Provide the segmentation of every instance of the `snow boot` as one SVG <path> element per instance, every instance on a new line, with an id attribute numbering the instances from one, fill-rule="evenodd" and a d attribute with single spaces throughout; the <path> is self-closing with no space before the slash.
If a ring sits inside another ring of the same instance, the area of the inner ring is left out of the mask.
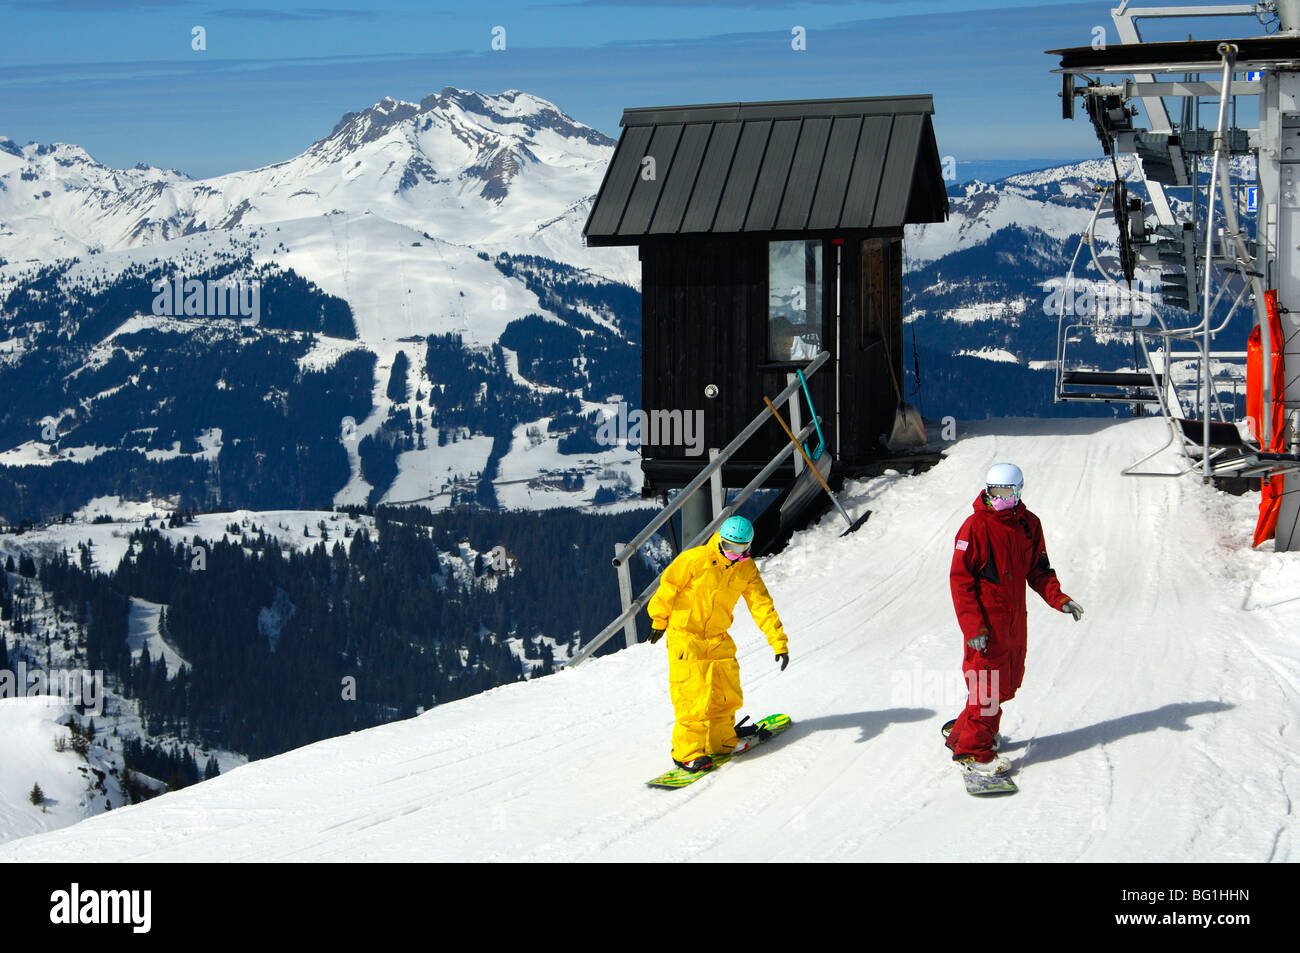
<path id="1" fill-rule="evenodd" d="M 736 745 L 727 754 L 734 755 L 744 752 L 756 744 L 756 738 L 753 736 L 739 737 Z"/>
<path id="2" fill-rule="evenodd" d="M 707 755 L 703 755 L 686 762 L 679 761 L 673 759 L 675 765 L 691 773 L 695 773 L 710 770 L 713 766 L 713 761 L 711 757 Z"/>
<path id="3" fill-rule="evenodd" d="M 1004 757 L 994 753 L 991 759 L 986 762 L 980 762 L 972 755 L 954 756 L 953 760 L 966 771 L 987 775 L 996 775 L 1008 773 L 1010 769 L 1010 762 Z"/>

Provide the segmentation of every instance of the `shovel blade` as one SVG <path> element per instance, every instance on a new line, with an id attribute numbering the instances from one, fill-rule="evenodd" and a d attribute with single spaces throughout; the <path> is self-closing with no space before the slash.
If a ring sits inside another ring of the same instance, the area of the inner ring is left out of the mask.
<path id="1" fill-rule="evenodd" d="M 921 416 L 914 406 L 904 402 L 900 403 L 896 411 L 894 425 L 886 445 L 890 450 L 911 449 L 924 446 L 927 441 L 924 425 Z"/>
<path id="2" fill-rule="evenodd" d="M 862 515 L 852 522 L 839 536 L 843 537 L 853 533 L 861 527 L 868 519 L 873 511 L 867 509 Z"/>

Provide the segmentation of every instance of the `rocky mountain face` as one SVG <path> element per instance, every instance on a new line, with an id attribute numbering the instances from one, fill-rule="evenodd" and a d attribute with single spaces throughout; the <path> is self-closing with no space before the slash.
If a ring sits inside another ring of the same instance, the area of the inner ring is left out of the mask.
<path id="1" fill-rule="evenodd" d="M 330 134 L 287 162 L 200 181 L 157 168 L 110 170 L 77 146 L 0 143 L 0 381 L 17 397 L 0 412 L 0 520 L 45 519 L 117 491 L 193 506 L 324 506 L 418 499 L 439 507 L 472 500 L 531 508 L 604 502 L 633 493 L 633 454 L 578 441 L 559 446 L 601 402 L 638 395 L 639 304 L 635 290 L 618 279 L 636 271 L 632 252 L 585 250 L 578 236 L 614 142 L 542 100 L 516 90 L 492 96 L 448 88 L 415 104 L 389 99 L 342 118 Z M 492 483 L 512 452 L 527 447 L 542 485 L 497 494 Z M 541 436 L 517 443 L 517 426 Z"/>
<path id="2" fill-rule="evenodd" d="M 198 232 L 269 224 L 336 213 L 375 215 L 443 240 L 483 249 L 542 254 L 580 266 L 602 261 L 610 277 L 628 278 L 628 255 L 588 259 L 577 236 L 614 144 L 607 136 L 570 118 L 552 104 L 517 90 L 490 96 L 449 87 L 417 104 L 388 99 L 342 118 L 329 134 L 292 159 L 258 169 L 194 181 L 178 171 L 144 167 L 116 171 L 99 163 L 77 145 L 19 145 L 0 137 L 0 260 L 30 262 L 155 245 Z"/>

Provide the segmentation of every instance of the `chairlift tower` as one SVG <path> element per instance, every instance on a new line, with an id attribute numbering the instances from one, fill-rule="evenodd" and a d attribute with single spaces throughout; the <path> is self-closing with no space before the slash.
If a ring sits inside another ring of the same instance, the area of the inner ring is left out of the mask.
<path id="1" fill-rule="evenodd" d="M 1300 232 L 1300 0 L 1268 0 L 1258 3 L 1133 7 L 1125 0 L 1110 12 L 1120 42 L 1048 51 L 1060 57 L 1062 117 L 1073 120 L 1080 105 L 1116 168 L 1116 183 L 1108 191 L 1119 234 L 1120 276 L 1107 275 L 1091 240 L 1105 194 L 1079 247 L 1090 245 L 1094 264 L 1110 282 L 1131 284 L 1138 265 L 1162 267 L 1162 299 L 1153 314 L 1126 327 L 1148 366 L 1132 374 L 1066 370 L 1064 349 L 1070 334 L 1064 323 L 1058 351 L 1058 399 L 1143 399 L 1157 405 L 1170 424 L 1170 441 L 1123 471 L 1132 476 L 1175 477 L 1197 471 L 1205 481 L 1228 476 L 1262 478 L 1267 496 L 1272 478 L 1279 478 L 1276 549 L 1300 550 Z M 1262 358 L 1247 375 L 1259 374 L 1260 411 L 1246 439 L 1236 425 L 1242 416 L 1235 401 L 1223 401 L 1216 371 L 1247 359 L 1240 337 L 1216 351 L 1215 344 L 1240 308 L 1251 314 L 1260 334 Z M 1169 42 L 1143 41 L 1138 21 L 1229 17 L 1253 19 L 1261 35 Z M 1143 200 L 1129 194 L 1116 160 L 1122 154 L 1134 154 L 1156 227 L 1150 230 Z M 1188 464 L 1176 472 L 1143 471 L 1138 467 L 1175 444 Z M 1232 157 L 1253 156 L 1257 171 L 1254 186 L 1241 179 Z M 1070 391 L 1071 385 L 1102 385 L 1108 377 L 1112 387 L 1129 385 L 1122 394 Z M 1281 351 L 1285 379 L 1273 380 L 1274 349 Z M 1239 102 L 1253 98 L 1258 112 L 1239 115 Z"/>

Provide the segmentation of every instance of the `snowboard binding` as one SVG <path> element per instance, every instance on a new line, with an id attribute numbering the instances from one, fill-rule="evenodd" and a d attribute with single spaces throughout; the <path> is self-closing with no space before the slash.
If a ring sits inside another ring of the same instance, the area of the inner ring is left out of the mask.
<path id="1" fill-rule="evenodd" d="M 774 734 L 769 729 L 760 724 L 745 725 L 749 720 L 749 716 L 745 716 L 735 727 L 737 737 L 741 739 L 756 737 L 760 742 L 769 740 Z"/>

